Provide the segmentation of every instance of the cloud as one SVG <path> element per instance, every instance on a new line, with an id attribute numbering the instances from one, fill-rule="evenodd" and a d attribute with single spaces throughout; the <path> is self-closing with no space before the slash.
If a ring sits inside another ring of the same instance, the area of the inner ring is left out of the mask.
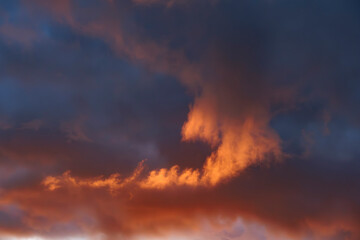
<path id="1" fill-rule="evenodd" d="M 84 117 L 80 117 L 78 118 L 72 122 L 66 122 L 61 124 L 61 128 L 66 134 L 69 141 L 73 141 L 71 140 L 78 141 L 91 141 L 91 139 L 84 133 L 83 126 L 83 122 L 85 121 Z"/>
<path id="2" fill-rule="evenodd" d="M 357 3 L 350 1 L 345 3 L 313 2 L 217 1 L 215 5 L 203 0 L 179 5 L 177 1 L 127 1 L 36 1 L 4 2 L 0 12 L 8 12 L 4 33 L 0 41 L 1 65 L 0 115 L 4 120 L 0 125 L 0 170 L 9 174 L 0 179 L 0 216 L 1 234 L 8 236 L 40 236 L 46 238 L 77 236 L 95 237 L 102 234 L 106 238 L 167 237 L 180 232 L 189 237 L 207 238 L 210 232 L 223 239 L 251 238 L 330 239 L 359 239 L 359 150 L 358 72 L 359 33 Z M 231 229 L 238 219 L 253 223 L 255 230 L 248 226 Z M 24 29 L 32 33 L 29 38 L 20 39 Z"/>
<path id="3" fill-rule="evenodd" d="M 0 129 L 5 130 L 9 129 L 13 126 L 11 124 L 6 121 L 1 121 L 0 124 Z"/>
<path id="4" fill-rule="evenodd" d="M 0 26 L 0 32 L 2 36 L 5 40 L 11 44 L 14 43 L 19 43 L 25 46 L 29 47 L 33 44 L 32 43 L 38 40 L 38 36 L 35 31 L 31 30 L 33 29 L 25 28 L 22 29 L 6 23 Z"/>
<path id="5" fill-rule="evenodd" d="M 39 130 L 39 128 L 43 125 L 43 121 L 40 119 L 37 119 L 33 120 L 29 122 L 23 123 L 21 128 L 24 129 L 28 129 Z"/>
<path id="6" fill-rule="evenodd" d="M 161 190 L 142 189 L 131 184 L 117 188 L 122 183 L 116 175 L 105 178 L 83 179 L 66 174 L 57 179 L 62 187 L 50 190 L 41 186 L 19 190 L 12 190 L 3 195 L 2 204 L 11 202 L 23 210 L 26 217 L 37 221 L 32 224 L 25 222 L 28 227 L 45 234 L 59 224 L 74 221 L 75 226 L 80 226 L 77 231 L 90 233 L 99 232 L 106 232 L 109 236 L 118 234 L 135 235 L 140 233 L 154 235 L 161 235 L 184 229 L 195 232 L 202 226 L 202 219 L 210 220 L 210 226 L 222 228 L 217 219 L 224 219 L 223 227 L 228 225 L 235 218 L 240 215 L 251 221 L 256 221 L 264 224 L 275 234 L 285 233 L 290 239 L 301 239 L 307 236 L 315 239 L 323 237 L 325 239 L 344 233 L 356 240 L 358 226 L 356 220 L 356 202 L 349 197 L 358 188 L 357 171 L 352 164 L 342 165 L 341 170 L 337 164 L 321 164 L 299 160 L 280 164 L 278 169 L 269 169 L 258 167 L 248 169 L 235 180 L 214 188 L 198 188 L 195 192 L 193 188 L 179 187 Z M 331 188 L 327 188 L 328 183 L 335 180 L 339 182 Z M 42 223 L 41 218 L 46 218 L 47 226 Z M 54 183 L 52 179 L 44 184 Z M 350 176 L 352 180 L 343 177 Z M 88 221 L 84 219 L 94 219 Z"/>

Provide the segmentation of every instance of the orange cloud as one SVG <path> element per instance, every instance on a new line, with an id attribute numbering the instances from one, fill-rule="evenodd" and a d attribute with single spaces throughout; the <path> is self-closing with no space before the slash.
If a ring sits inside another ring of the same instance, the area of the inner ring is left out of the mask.
<path id="1" fill-rule="evenodd" d="M 84 179 L 77 177 L 71 176 L 70 171 L 65 172 L 60 176 L 55 177 L 53 176 L 48 176 L 41 182 L 45 187 L 52 191 L 57 189 L 63 186 L 82 187 L 99 188 L 108 188 L 112 192 L 123 187 L 132 183 L 137 179 L 143 170 L 143 165 L 144 161 L 141 161 L 138 166 L 132 174 L 131 176 L 125 178 L 121 178 L 120 174 L 116 173 L 112 174 L 108 178 L 100 177 Z"/>
<path id="2" fill-rule="evenodd" d="M 43 183 L 51 190 L 58 188 L 62 184 L 71 184 L 76 186 L 101 187 L 108 187 L 112 189 L 122 188 L 126 184 L 135 182 L 142 188 L 156 188 L 161 189 L 170 186 L 176 185 L 180 186 L 184 185 L 193 186 L 212 186 L 216 185 L 222 181 L 232 178 L 249 165 L 266 160 L 270 153 L 279 159 L 282 154 L 279 145 L 279 140 L 274 132 L 268 129 L 252 118 L 248 118 L 243 122 L 224 122 L 221 124 L 208 124 L 197 111 L 201 112 L 203 110 L 196 107 L 191 110 L 189 117 L 183 128 L 183 135 L 185 140 L 195 139 L 198 138 L 209 142 L 214 145 L 219 144 L 205 162 L 202 169 L 187 169 L 180 171 L 180 167 L 176 165 L 169 169 L 163 168 L 159 170 L 152 170 L 145 179 L 137 180 L 143 169 L 143 162 L 141 162 L 131 177 L 121 180 L 120 175 L 116 173 L 105 179 L 79 180 L 70 176 L 70 172 L 66 172 L 60 177 L 47 177 Z M 208 116 L 209 122 L 216 122 L 212 116 Z"/>

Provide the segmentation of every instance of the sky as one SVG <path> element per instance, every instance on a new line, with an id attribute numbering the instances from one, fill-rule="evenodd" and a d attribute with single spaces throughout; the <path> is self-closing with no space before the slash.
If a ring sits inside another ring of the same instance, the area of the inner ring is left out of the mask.
<path id="1" fill-rule="evenodd" d="M 316 0 L 33 0 L 0 0 L 0 240 L 183 240 L 360 240 L 360 3 L 356 0 L 338 1 Z"/>

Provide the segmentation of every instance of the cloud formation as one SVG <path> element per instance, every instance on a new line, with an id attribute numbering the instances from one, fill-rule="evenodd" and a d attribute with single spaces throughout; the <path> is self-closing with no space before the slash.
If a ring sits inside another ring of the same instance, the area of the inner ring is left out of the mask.
<path id="1" fill-rule="evenodd" d="M 143 239 L 179 237 L 190 239 L 275 239 L 354 240 L 360 238 L 359 151 L 360 136 L 359 121 L 359 90 L 360 26 L 357 2 L 304 1 L 300 2 L 272 1 L 144 1 L 136 0 L 114 1 L 21 1 L 3 1 L 0 5 L 0 53 L 0 238 L 39 236 L 45 239 L 73 237 L 88 239 Z"/>

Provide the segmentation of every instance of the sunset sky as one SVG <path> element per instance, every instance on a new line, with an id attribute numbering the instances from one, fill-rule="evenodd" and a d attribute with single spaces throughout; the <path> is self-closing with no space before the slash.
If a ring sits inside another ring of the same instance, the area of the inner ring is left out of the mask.
<path id="1" fill-rule="evenodd" d="M 360 240 L 360 1 L 354 0 L 0 0 L 0 240 L 298 240 Z"/>

